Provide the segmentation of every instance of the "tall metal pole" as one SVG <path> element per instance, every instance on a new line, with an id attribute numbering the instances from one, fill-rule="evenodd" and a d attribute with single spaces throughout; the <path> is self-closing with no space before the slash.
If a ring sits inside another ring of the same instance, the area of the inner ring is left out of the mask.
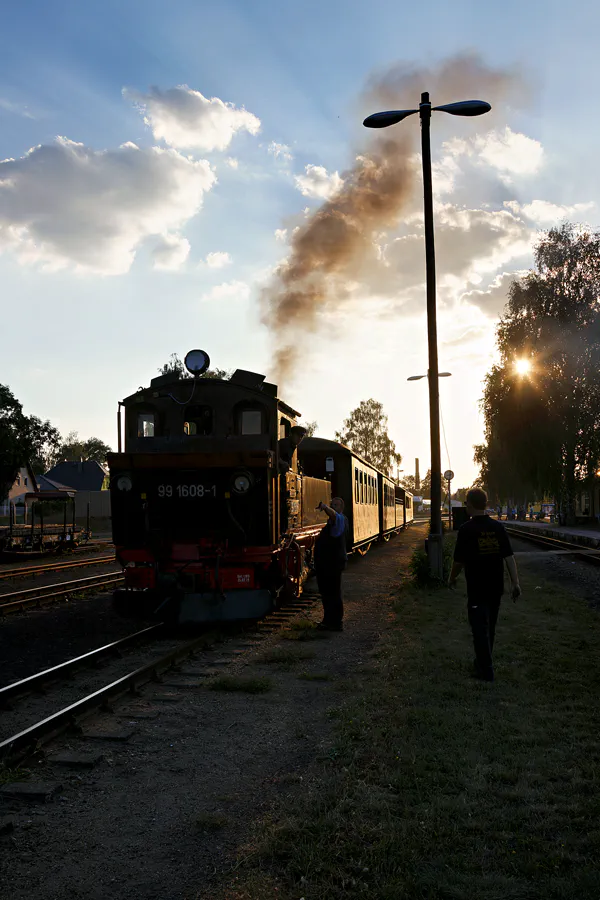
<path id="1" fill-rule="evenodd" d="M 428 352 L 429 363 L 428 372 L 430 416 L 431 466 L 431 509 L 430 532 L 428 543 L 428 554 L 431 573 L 439 578 L 443 577 L 442 533 L 441 508 L 441 457 L 439 403 L 439 381 L 437 343 L 436 291 L 434 230 L 430 135 L 431 104 L 428 91 L 421 94 L 420 107 L 423 178 L 424 184 L 424 210 L 427 308 Z"/>

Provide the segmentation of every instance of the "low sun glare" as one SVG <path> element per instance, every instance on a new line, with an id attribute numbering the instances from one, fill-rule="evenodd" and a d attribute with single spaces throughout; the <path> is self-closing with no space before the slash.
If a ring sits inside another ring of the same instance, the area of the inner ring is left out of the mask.
<path id="1" fill-rule="evenodd" d="M 515 362 L 515 368 L 517 373 L 521 375 L 525 375 L 529 373 L 531 369 L 531 364 L 529 360 L 525 359 L 520 359 Z"/>

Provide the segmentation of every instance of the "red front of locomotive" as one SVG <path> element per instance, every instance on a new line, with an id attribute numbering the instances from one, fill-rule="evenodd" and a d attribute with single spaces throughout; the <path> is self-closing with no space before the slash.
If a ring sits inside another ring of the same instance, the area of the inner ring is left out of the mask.
<path id="1" fill-rule="evenodd" d="M 262 376 L 237 370 L 230 379 L 161 377 L 125 401 L 125 452 L 109 455 L 113 535 L 117 556 L 124 567 L 125 588 L 114 593 L 118 611 L 182 623 L 258 618 L 270 611 L 284 593 L 299 594 L 305 571 L 306 548 L 314 541 L 315 527 L 301 528 L 301 479 L 291 469 L 296 460 L 284 461 L 285 435 L 294 426 L 296 413 L 276 398 L 276 386 L 265 384 Z"/>

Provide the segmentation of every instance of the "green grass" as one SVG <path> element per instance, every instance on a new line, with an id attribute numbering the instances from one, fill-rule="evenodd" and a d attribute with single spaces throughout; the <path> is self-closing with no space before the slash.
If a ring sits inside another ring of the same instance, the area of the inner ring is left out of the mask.
<path id="1" fill-rule="evenodd" d="M 276 895 L 281 900 L 342 900 L 351 896 L 383 900 L 595 900 L 600 896 L 600 739 L 597 720 L 600 692 L 600 621 L 598 614 L 554 584 L 530 578 L 525 571 L 521 578 L 525 596 L 516 606 L 505 597 L 500 613 L 495 660 L 497 679 L 492 685 L 468 677 L 473 657 L 463 592 L 404 587 L 396 605 L 396 625 L 378 646 L 379 673 L 362 675 L 357 693 L 334 711 L 332 742 L 324 748 L 298 795 L 286 797 L 269 821 L 260 823 L 250 844 L 242 851 L 235 884 L 228 885 L 223 896 L 234 900 L 255 900 Z"/>
<path id="2" fill-rule="evenodd" d="M 207 687 L 212 691 L 241 692 L 255 694 L 269 692 L 272 688 L 272 682 L 270 678 L 266 677 L 240 677 L 228 675 L 224 675 L 216 678 L 208 683 Z"/>
<path id="3" fill-rule="evenodd" d="M 275 647 L 266 651 L 257 658 L 256 662 L 260 664 L 268 664 L 275 665 L 282 669 L 290 669 L 296 666 L 299 662 L 308 660 L 313 658 L 317 655 L 314 651 L 304 647 L 291 645 L 286 647 Z"/>

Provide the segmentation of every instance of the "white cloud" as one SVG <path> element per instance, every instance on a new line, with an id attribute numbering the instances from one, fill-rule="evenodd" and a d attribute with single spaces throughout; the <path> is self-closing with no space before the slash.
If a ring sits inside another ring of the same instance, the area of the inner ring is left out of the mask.
<path id="1" fill-rule="evenodd" d="M 293 159 L 293 155 L 289 146 L 284 144 L 271 141 L 267 148 L 267 152 L 282 161 L 290 161 Z"/>
<path id="2" fill-rule="evenodd" d="M 230 282 L 226 282 L 215 286 L 201 296 L 201 300 L 207 302 L 216 302 L 240 300 L 244 301 L 248 299 L 250 295 L 250 288 L 247 283 L 236 280 Z"/>
<path id="3" fill-rule="evenodd" d="M 503 131 L 495 130 L 475 138 L 474 145 L 481 160 L 501 172 L 522 175 L 535 173 L 543 163 L 544 152 L 541 143 L 521 133 L 513 132 L 507 125 Z"/>
<path id="4" fill-rule="evenodd" d="M 280 242 L 285 243 L 288 231 L 286 228 L 281 228 L 274 231 L 275 239 Z"/>
<path id="5" fill-rule="evenodd" d="M 543 200 L 533 200 L 533 201 L 520 207 L 520 210 L 527 218 L 536 223 L 547 225 L 557 224 L 566 219 L 571 219 L 589 211 L 595 207 L 595 202 L 579 203 L 570 206 L 566 205 L 559 205 Z"/>
<path id="6" fill-rule="evenodd" d="M 171 149 L 152 148 L 143 150 L 130 143 L 115 150 L 97 151 L 64 138 L 58 138 L 53 144 L 34 147 L 23 158 L 0 161 L 0 249 L 12 249 L 23 262 L 38 262 L 53 270 L 67 267 L 107 274 L 119 274 L 129 271 L 139 244 L 148 237 L 177 231 L 200 210 L 205 192 L 211 189 L 216 180 L 213 170 L 206 160 L 194 161 Z"/>
<path id="7" fill-rule="evenodd" d="M 177 271 L 184 264 L 188 257 L 190 250 L 190 244 L 188 240 L 180 235 L 165 234 L 160 236 L 156 244 L 151 253 L 154 268 L 158 270 L 169 271 Z"/>
<path id="8" fill-rule="evenodd" d="M 508 300 L 508 293 L 511 283 L 525 274 L 527 270 L 520 270 L 513 272 L 503 272 L 495 277 L 485 290 L 476 289 L 463 293 L 460 300 L 477 307 L 488 316 L 495 317 L 501 314 Z"/>
<path id="9" fill-rule="evenodd" d="M 33 119 L 36 117 L 31 114 L 26 106 L 18 104 L 0 97 L 0 109 L 28 119 Z"/>
<path id="10" fill-rule="evenodd" d="M 146 94 L 125 90 L 124 94 L 132 99 L 144 117 L 144 121 L 152 130 L 155 139 L 165 141 L 170 147 L 199 149 L 207 151 L 227 149 L 237 131 L 246 131 L 253 135 L 257 134 L 260 128 L 260 120 L 252 113 L 231 103 L 227 103 L 216 97 L 209 99 L 199 92 L 191 89 L 185 84 L 163 91 L 155 87 Z"/>
<path id="11" fill-rule="evenodd" d="M 237 158 L 232 157 L 228 157 L 225 161 L 227 165 L 233 169 L 237 170 L 239 166 L 239 162 Z"/>
<path id="12" fill-rule="evenodd" d="M 204 263 L 208 267 L 217 269 L 221 268 L 232 263 L 232 258 L 228 252 L 221 251 L 209 252 Z"/>
<path id="13" fill-rule="evenodd" d="M 326 169 L 322 166 L 308 164 L 305 168 L 305 174 L 295 176 L 295 182 L 297 187 L 303 195 L 321 199 L 329 199 L 341 189 L 343 185 L 343 181 L 338 172 L 328 174 Z"/>

